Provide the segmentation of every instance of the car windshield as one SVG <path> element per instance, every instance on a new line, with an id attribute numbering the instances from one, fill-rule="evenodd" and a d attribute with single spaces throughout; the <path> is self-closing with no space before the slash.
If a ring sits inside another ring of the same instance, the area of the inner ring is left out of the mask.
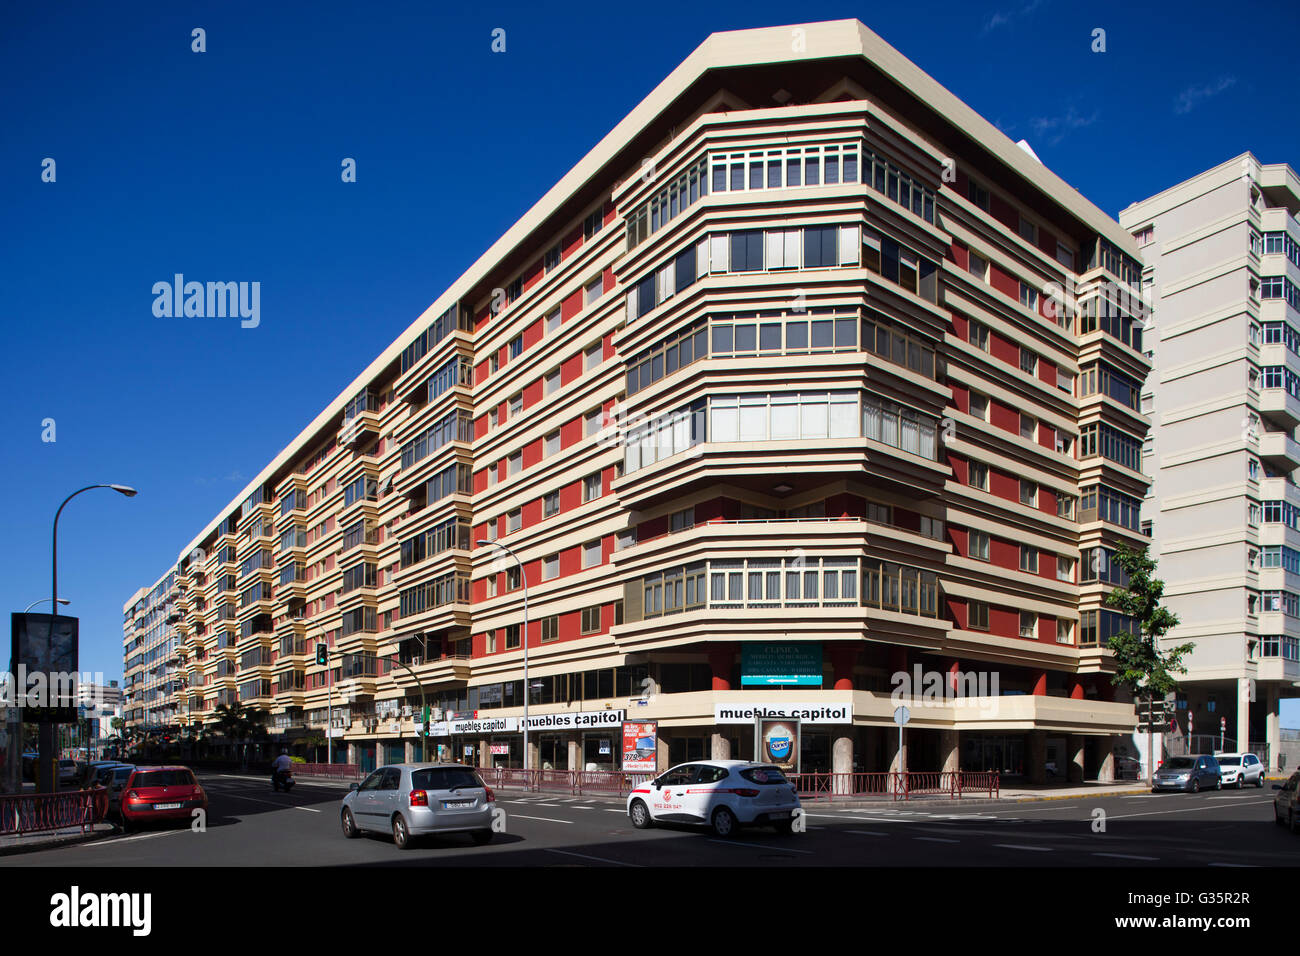
<path id="1" fill-rule="evenodd" d="M 764 767 L 762 768 L 751 768 L 740 771 L 740 776 L 746 780 L 757 784 L 766 785 L 784 784 L 788 782 L 778 767 Z"/>
<path id="2" fill-rule="evenodd" d="M 176 786 L 194 786 L 194 779 L 189 770 L 160 770 L 141 772 L 137 773 L 132 782 L 133 787 L 142 788 Z"/>
<path id="3" fill-rule="evenodd" d="M 1241 758 L 1236 756 L 1221 756 L 1217 758 L 1220 766 L 1239 766 L 1241 763 Z"/>
<path id="4" fill-rule="evenodd" d="M 1188 757 L 1173 757 L 1165 764 L 1165 769 L 1172 770 L 1185 770 L 1194 768 L 1195 764 L 1194 758 Z"/>
<path id="5" fill-rule="evenodd" d="M 130 776 L 134 769 L 131 767 L 125 767 L 123 768 L 117 768 L 113 770 L 113 777 L 115 781 L 125 781 Z"/>
<path id="6" fill-rule="evenodd" d="M 428 768 L 430 769 L 413 770 L 411 774 L 413 789 L 432 790 L 448 790 L 458 788 L 483 788 L 483 783 L 472 770 L 457 768 Z"/>

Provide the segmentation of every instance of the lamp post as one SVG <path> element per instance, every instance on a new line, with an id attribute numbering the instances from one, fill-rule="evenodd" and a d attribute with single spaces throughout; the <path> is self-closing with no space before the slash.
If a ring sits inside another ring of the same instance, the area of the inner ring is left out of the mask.
<path id="1" fill-rule="evenodd" d="M 33 607 L 51 600 L 47 598 L 45 599 L 41 599 L 28 605 L 24 612 L 26 613 L 30 612 Z M 70 604 L 70 599 L 58 598 L 57 603 L 65 606 Z"/>
<path id="2" fill-rule="evenodd" d="M 528 670 L 528 597 L 526 576 L 522 563 L 516 554 L 508 547 L 498 542 L 480 540 L 475 543 L 480 547 L 487 546 L 498 548 L 510 555 L 518 566 L 523 594 L 523 622 L 522 626 L 524 707 L 523 728 L 523 769 L 528 770 L 528 707 L 530 692 Z"/>
<path id="3" fill-rule="evenodd" d="M 39 764 L 41 771 L 37 787 L 38 792 L 57 792 L 57 763 L 54 755 L 55 735 L 55 723 L 43 722 L 40 726 L 38 741 Z M 59 518 L 63 509 L 71 499 L 86 491 L 98 488 L 112 489 L 127 497 L 135 497 L 137 490 L 129 486 L 114 484 L 96 484 L 79 489 L 66 497 L 56 512 L 52 532 L 52 618 L 57 618 L 59 603 L 57 580 L 57 535 Z M 50 627 L 50 634 L 52 639 L 55 627 L 52 620 Z"/>

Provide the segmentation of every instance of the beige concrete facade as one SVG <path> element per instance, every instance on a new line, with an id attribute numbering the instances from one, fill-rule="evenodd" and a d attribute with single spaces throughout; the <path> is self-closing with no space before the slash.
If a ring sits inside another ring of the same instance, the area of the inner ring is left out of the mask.
<path id="1" fill-rule="evenodd" d="M 1144 453 L 1153 482 L 1144 509 L 1169 607 L 1182 621 L 1167 637 L 1171 644 L 1194 642 L 1176 715 L 1184 735 L 1190 718 L 1200 749 L 1250 747 L 1277 765 L 1279 699 L 1294 696 L 1300 673 L 1300 607 L 1300 538 L 1294 510 L 1300 499 L 1293 475 L 1300 462 L 1295 426 L 1300 422 L 1300 294 L 1300 222 L 1300 180 L 1289 165 L 1263 165 L 1249 152 L 1126 209 L 1119 220 L 1141 243 L 1153 314 L 1153 329 L 1146 335 L 1155 367 L 1141 398 L 1153 424 Z"/>
<path id="2" fill-rule="evenodd" d="M 337 752 L 365 767 L 410 756 L 421 699 L 411 667 L 434 704 L 437 753 L 480 763 L 522 763 L 522 596 L 514 564 L 476 540 L 498 540 L 520 554 L 529 595 L 530 766 L 614 770 L 620 757 L 620 719 L 658 721 L 660 763 L 754 750 L 754 729 L 732 710 L 791 706 L 804 711 L 805 770 L 989 769 L 1040 777 L 1050 757 L 1101 774 L 1114 736 L 1133 728 L 1132 705 L 1113 701 L 1099 605 L 1106 588 L 1082 578 L 1079 550 L 1140 537 L 1135 516 L 1147 482 L 1126 450 L 1145 436 L 1146 417 L 1079 389 L 1085 374 L 1103 361 L 1141 382 L 1149 369 L 1130 315 L 1103 328 L 1095 319 L 1101 291 L 1137 281 L 1137 246 L 1125 231 L 859 23 L 846 21 L 712 35 L 352 383 L 179 553 L 177 566 L 125 605 L 129 719 L 152 726 L 208 722 L 217 703 L 239 700 L 272 711 L 272 730 L 288 741 L 321 733 L 331 687 Z M 746 654 L 760 643 L 797 658 L 808 686 L 748 687 L 761 670 Z M 900 754 L 890 691 L 911 677 L 953 682 L 957 695 L 908 688 L 913 717 Z M 328 644 L 331 678 L 314 660 L 320 641 Z"/>

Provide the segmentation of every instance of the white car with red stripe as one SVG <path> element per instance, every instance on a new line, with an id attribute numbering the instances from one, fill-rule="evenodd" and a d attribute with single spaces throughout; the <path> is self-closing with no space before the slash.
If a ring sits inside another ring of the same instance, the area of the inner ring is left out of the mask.
<path id="1" fill-rule="evenodd" d="M 721 837 L 731 836 L 743 825 L 771 825 L 780 833 L 790 833 L 801 806 L 795 787 L 779 768 L 771 765 L 737 760 L 707 760 L 678 765 L 632 791 L 627 797 L 627 811 L 634 826 L 641 830 L 657 823 L 708 825 Z"/>

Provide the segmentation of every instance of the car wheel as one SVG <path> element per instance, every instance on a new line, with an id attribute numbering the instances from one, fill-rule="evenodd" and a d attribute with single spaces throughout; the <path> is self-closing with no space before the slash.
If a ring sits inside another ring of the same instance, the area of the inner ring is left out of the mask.
<path id="1" fill-rule="evenodd" d="M 475 845 L 483 846 L 489 843 L 493 838 L 493 831 L 489 829 L 490 830 L 471 831 L 471 837 Z"/>
<path id="2" fill-rule="evenodd" d="M 720 837 L 727 838 L 733 836 L 739 827 L 738 821 L 734 813 L 726 807 L 719 807 L 713 814 L 711 823 L 715 834 Z"/>
<path id="3" fill-rule="evenodd" d="M 404 850 L 409 849 L 411 845 L 411 838 L 409 829 L 404 818 L 399 814 L 394 816 L 392 827 L 394 842 L 397 848 Z"/>
<path id="4" fill-rule="evenodd" d="M 1192 781 L 1191 790 L 1192 793 L 1199 793 L 1200 789 L 1200 785 L 1199 778 L 1194 777 Z"/>
<path id="5" fill-rule="evenodd" d="M 647 807 L 643 801 L 639 800 L 635 800 L 629 810 L 629 815 L 631 819 L 633 826 L 638 829 L 647 829 L 653 824 Z"/>
<path id="6" fill-rule="evenodd" d="M 1215 790 L 1217 791 L 1222 789 L 1222 778 L 1216 778 L 1215 783 Z"/>
<path id="7" fill-rule="evenodd" d="M 344 838 L 352 839 L 359 835 L 359 830 L 356 825 L 350 810 L 346 808 L 342 811 L 341 821 Z"/>
<path id="8" fill-rule="evenodd" d="M 1264 785 L 1264 774 L 1261 772 L 1256 782 L 1257 789 L 1262 789 Z"/>

